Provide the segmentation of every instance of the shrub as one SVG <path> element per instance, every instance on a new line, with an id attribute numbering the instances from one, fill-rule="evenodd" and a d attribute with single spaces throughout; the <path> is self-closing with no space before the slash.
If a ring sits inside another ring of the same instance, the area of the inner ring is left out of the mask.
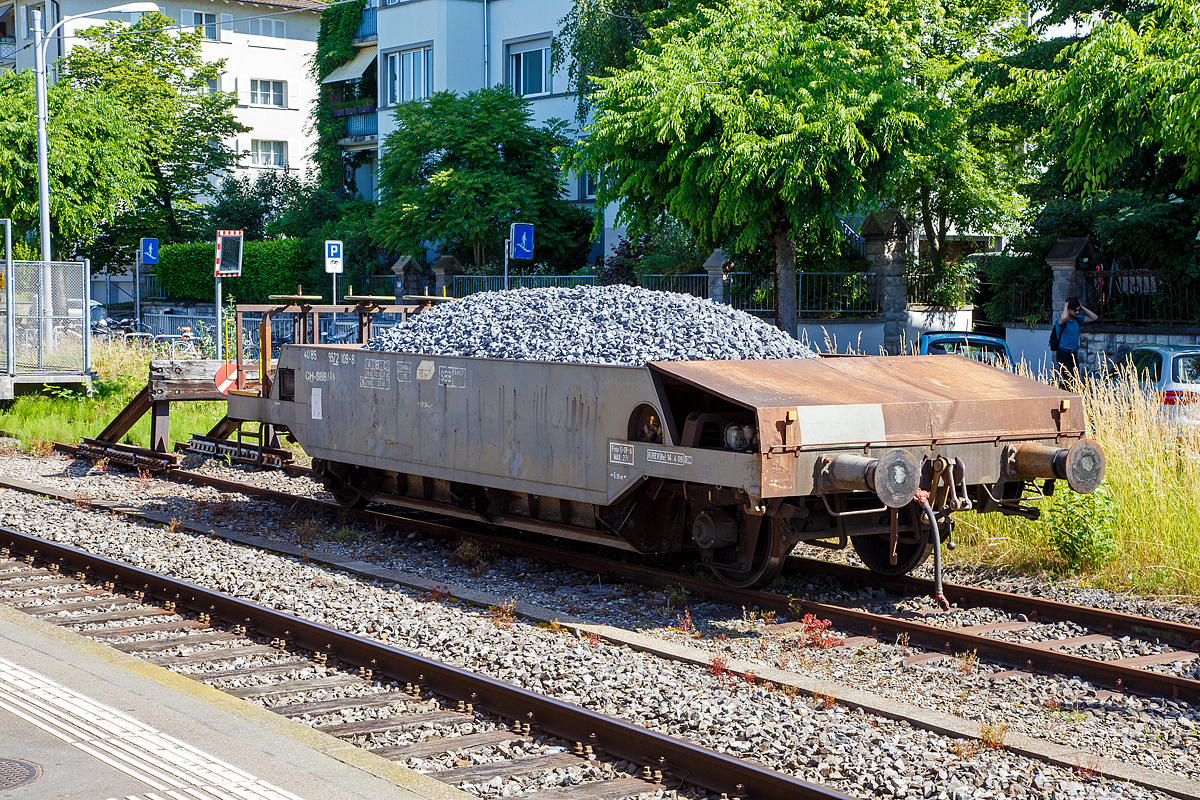
<path id="1" fill-rule="evenodd" d="M 269 294 L 292 294 L 300 282 L 306 265 L 301 242 L 292 238 L 260 241 L 244 241 L 243 246 L 243 275 L 239 278 L 223 279 L 223 291 L 243 302 L 267 303 Z M 215 289 L 213 272 L 215 255 L 214 244 L 210 242 L 164 245 L 160 250 L 160 259 L 155 271 L 166 294 L 176 300 L 213 300 Z"/>
<path id="2" fill-rule="evenodd" d="M 1117 554 L 1117 540 L 1115 532 L 1116 507 L 1106 485 L 1102 485 L 1089 495 L 1067 491 L 1054 495 L 1054 501 L 1047 511 L 1046 520 L 1051 532 L 1051 542 L 1071 570 L 1092 569 L 1103 566 L 1112 561 Z"/>

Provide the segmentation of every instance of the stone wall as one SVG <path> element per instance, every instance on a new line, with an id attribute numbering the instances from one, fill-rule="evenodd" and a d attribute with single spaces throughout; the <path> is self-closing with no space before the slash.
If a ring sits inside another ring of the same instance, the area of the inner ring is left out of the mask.
<path id="1" fill-rule="evenodd" d="M 1200 328 L 1185 327 L 1145 327 L 1098 325 L 1082 325 L 1079 359 L 1084 369 L 1093 374 L 1106 374 L 1113 363 L 1119 363 L 1132 350 L 1147 344 L 1200 346 Z M 1037 371 L 1041 364 L 1053 364 L 1055 355 L 1047 349 L 1051 326 L 1047 324 L 1028 325 L 1016 323 L 1006 326 L 1006 337 L 1015 359 L 1024 361 Z"/>

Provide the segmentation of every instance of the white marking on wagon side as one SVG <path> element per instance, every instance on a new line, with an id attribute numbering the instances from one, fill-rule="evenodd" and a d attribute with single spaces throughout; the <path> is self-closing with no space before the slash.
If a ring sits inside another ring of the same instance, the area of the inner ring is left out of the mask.
<path id="1" fill-rule="evenodd" d="M 360 388 L 380 389 L 386 391 L 391 391 L 391 361 L 384 358 L 366 358 L 364 364 L 364 373 L 359 380 Z"/>
<path id="2" fill-rule="evenodd" d="M 311 392 L 310 409 L 311 419 L 315 420 L 319 420 L 323 419 L 322 412 L 322 389 L 319 387 L 312 387 Z"/>
<path id="3" fill-rule="evenodd" d="M 430 380 L 433 376 L 435 371 L 435 362 L 432 360 L 424 360 L 419 363 L 417 369 L 417 380 L 422 381 Z"/>
<path id="4" fill-rule="evenodd" d="M 848 405 L 801 406 L 797 407 L 801 446 L 824 445 L 854 443 L 881 443 L 886 441 L 886 429 L 881 404 L 846 404 Z"/>
<path id="5" fill-rule="evenodd" d="M 397 381 L 400 383 L 408 383 L 412 382 L 413 376 L 413 363 L 409 361 L 397 361 Z"/>
<path id="6" fill-rule="evenodd" d="M 632 445 L 615 442 L 609 442 L 609 462 L 617 464 L 634 465 L 634 449 Z"/>
<path id="7" fill-rule="evenodd" d="M 654 463 L 668 464 L 682 466 L 690 466 L 693 462 L 692 456 L 681 453 L 661 450 L 648 449 L 646 453 L 647 462 Z"/>

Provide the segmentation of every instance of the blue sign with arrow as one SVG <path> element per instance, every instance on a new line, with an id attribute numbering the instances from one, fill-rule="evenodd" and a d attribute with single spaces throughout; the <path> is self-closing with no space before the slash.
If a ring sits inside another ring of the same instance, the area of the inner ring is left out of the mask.
<path id="1" fill-rule="evenodd" d="M 534 245 L 534 224 L 513 223 L 510 228 L 510 238 L 512 250 L 511 257 L 515 260 L 532 260 Z"/>
<path id="2" fill-rule="evenodd" d="M 141 262 L 146 265 L 157 265 L 158 261 L 159 243 L 158 238 L 141 238 L 140 243 Z"/>

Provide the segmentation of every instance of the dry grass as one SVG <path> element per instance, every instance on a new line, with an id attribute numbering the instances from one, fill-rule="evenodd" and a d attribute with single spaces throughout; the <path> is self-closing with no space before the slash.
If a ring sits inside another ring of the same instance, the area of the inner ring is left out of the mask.
<path id="1" fill-rule="evenodd" d="M 1107 460 L 1105 485 L 1116 507 L 1115 535 L 1118 553 L 1113 560 L 1082 575 L 1091 583 L 1110 589 L 1190 597 L 1200 596 L 1200 477 L 1200 432 L 1170 426 L 1156 397 L 1142 389 L 1130 373 L 1110 381 L 1089 381 L 1073 389 L 1081 395 L 1090 434 L 1104 448 Z M 957 514 L 955 560 L 993 566 L 1016 572 L 1063 574 L 1066 570 L 1051 541 L 1049 524 L 996 514 L 978 515 L 970 512 Z M 1070 492 L 1060 480 L 1055 497 L 1036 501 L 1044 510 Z"/>
<path id="2" fill-rule="evenodd" d="M 77 394 L 59 396 L 37 395 L 23 396 L 0 405 L 0 428 L 20 439 L 25 452 L 39 456 L 49 455 L 53 442 L 76 442 L 85 437 L 96 436 L 147 382 L 150 359 L 159 357 L 152 348 L 126 345 L 120 341 L 98 342 L 93 344 L 93 368 L 97 376 L 93 398 Z M 188 439 L 193 432 L 206 433 L 224 413 L 225 405 L 219 402 L 188 402 L 172 404 L 170 424 L 171 440 Z M 143 446 L 149 446 L 150 420 L 148 414 L 122 438 L 122 442 Z"/>

